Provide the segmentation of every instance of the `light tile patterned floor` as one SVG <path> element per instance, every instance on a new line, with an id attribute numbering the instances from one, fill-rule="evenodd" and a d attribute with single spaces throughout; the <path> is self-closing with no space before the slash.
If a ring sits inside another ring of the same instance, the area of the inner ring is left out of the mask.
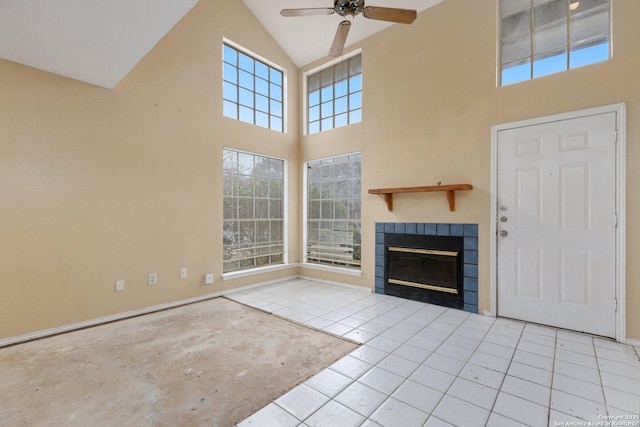
<path id="1" fill-rule="evenodd" d="M 318 329 L 363 343 L 359 348 L 243 421 L 238 426 L 307 426 L 311 427 L 386 426 L 392 427 L 431 426 L 540 426 L 605 424 L 609 417 L 620 417 L 617 425 L 638 426 L 640 422 L 636 417 L 640 412 L 640 349 L 591 336 L 510 320 L 493 318 L 383 295 L 373 294 L 365 290 L 301 279 L 297 279 L 232 293 L 229 298 Z"/>

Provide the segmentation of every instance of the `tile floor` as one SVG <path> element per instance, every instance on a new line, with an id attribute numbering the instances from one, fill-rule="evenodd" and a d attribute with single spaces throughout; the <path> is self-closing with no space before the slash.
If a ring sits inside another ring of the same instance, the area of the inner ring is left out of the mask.
<path id="1" fill-rule="evenodd" d="M 238 426 L 325 426 L 329 427 L 372 426 L 538 426 L 579 425 L 640 425 L 640 349 L 596 337 L 511 320 L 499 319 L 378 294 L 359 289 L 301 279 L 297 279 L 232 293 L 229 298 L 315 328 L 363 343 L 359 348 L 241 422 Z"/>

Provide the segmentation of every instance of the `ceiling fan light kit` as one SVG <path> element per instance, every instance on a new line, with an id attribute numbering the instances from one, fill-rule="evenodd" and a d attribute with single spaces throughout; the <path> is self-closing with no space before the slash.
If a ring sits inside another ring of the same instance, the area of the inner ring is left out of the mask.
<path id="1" fill-rule="evenodd" d="M 281 15 L 285 17 L 300 17 L 316 15 L 331 15 L 335 13 L 344 18 L 339 25 L 330 50 L 329 55 L 333 57 L 338 57 L 342 55 L 351 23 L 348 19 L 352 18 L 361 13 L 365 18 L 397 23 L 410 24 L 417 18 L 417 10 L 392 8 L 372 6 L 365 6 L 365 0 L 334 0 L 334 8 L 317 8 L 281 9 Z"/>

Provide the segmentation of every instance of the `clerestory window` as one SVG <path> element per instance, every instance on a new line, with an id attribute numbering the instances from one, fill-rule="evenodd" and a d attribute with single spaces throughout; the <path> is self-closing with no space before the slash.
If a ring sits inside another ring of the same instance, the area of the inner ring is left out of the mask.
<path id="1" fill-rule="evenodd" d="M 223 43 L 223 112 L 224 116 L 284 133 L 284 73 L 282 69 L 261 59 L 247 51 L 238 48 L 227 43 Z"/>
<path id="2" fill-rule="evenodd" d="M 306 76 L 307 92 L 307 133 L 312 134 L 356 123 L 362 121 L 362 78 L 361 53 Z"/>
<path id="3" fill-rule="evenodd" d="M 598 62 L 610 59 L 611 48 L 610 11 L 610 0 L 499 0 L 500 8 L 500 67 L 501 85 L 506 85 Z"/>

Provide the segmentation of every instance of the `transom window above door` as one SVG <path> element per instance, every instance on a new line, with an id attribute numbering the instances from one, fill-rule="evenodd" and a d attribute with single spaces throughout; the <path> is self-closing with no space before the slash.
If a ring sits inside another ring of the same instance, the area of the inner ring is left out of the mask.
<path id="1" fill-rule="evenodd" d="M 500 82 L 502 86 L 610 59 L 611 46 L 610 0 L 499 0 L 500 10 Z"/>

